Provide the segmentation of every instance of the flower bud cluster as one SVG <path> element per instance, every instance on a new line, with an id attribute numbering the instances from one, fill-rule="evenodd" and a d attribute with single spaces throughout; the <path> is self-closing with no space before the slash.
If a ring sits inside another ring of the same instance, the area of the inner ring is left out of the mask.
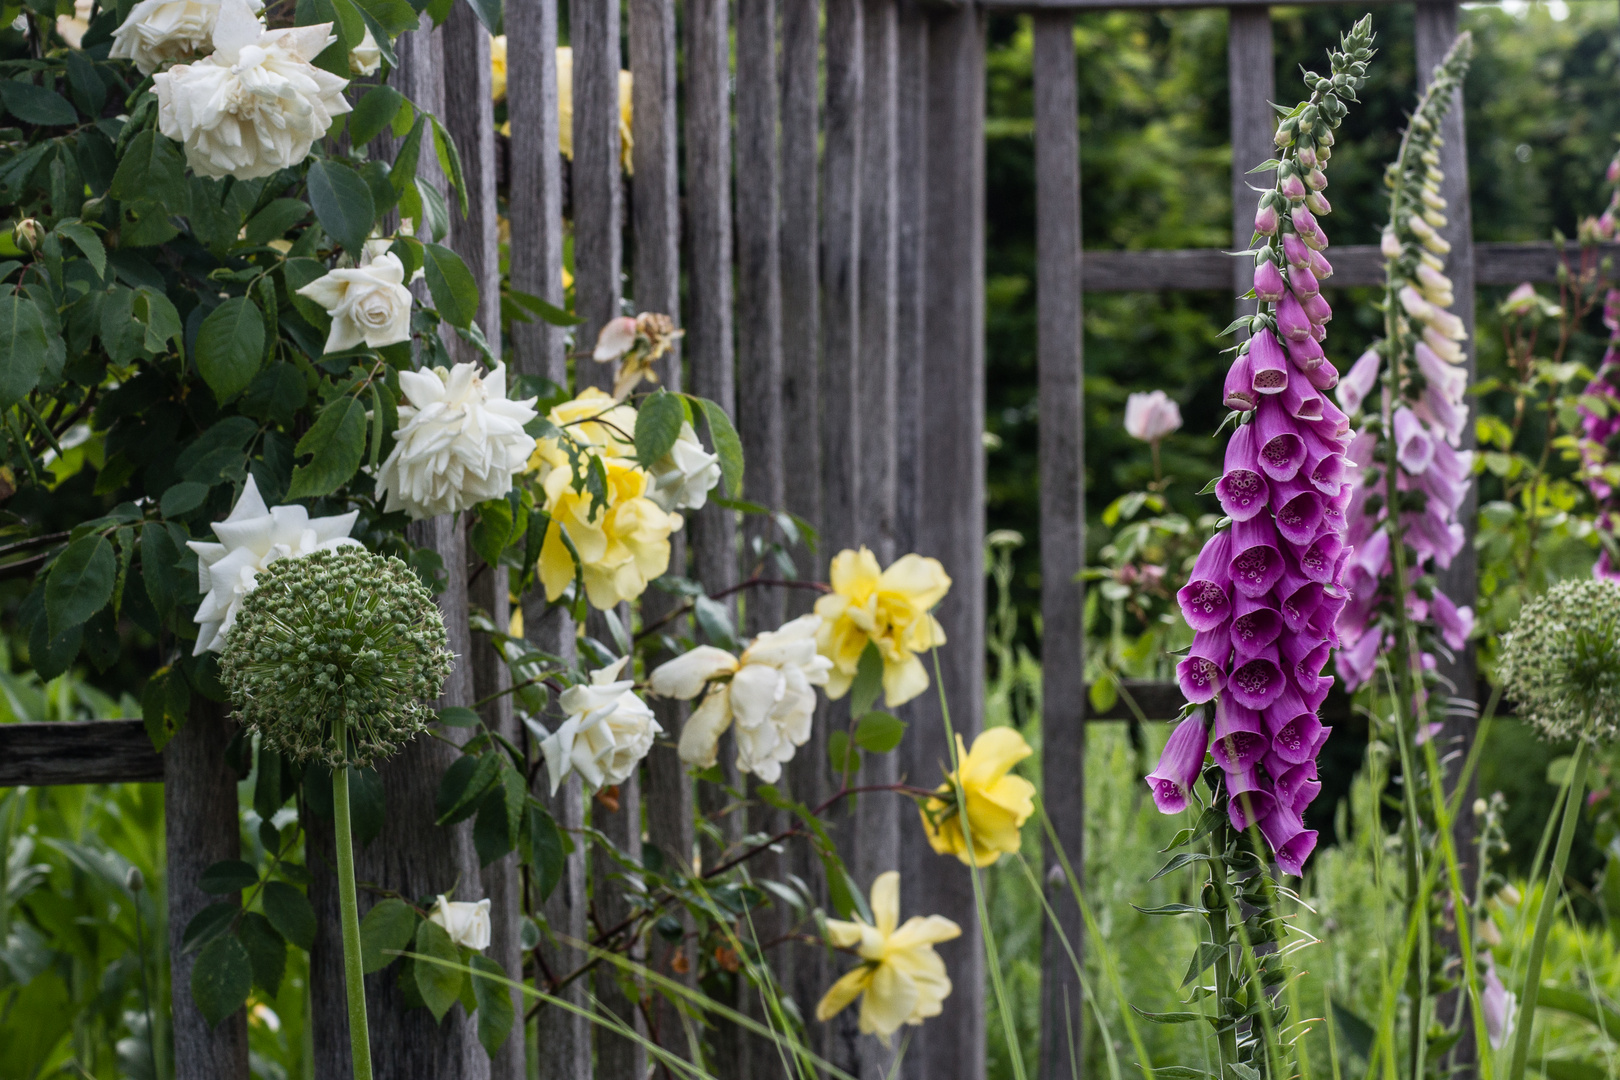
<path id="1" fill-rule="evenodd" d="M 1391 334 L 1364 353 L 1338 388 L 1339 403 L 1354 416 L 1368 400 L 1381 407 L 1362 427 L 1347 456 L 1355 463 L 1346 542 L 1356 551 L 1347 565 L 1343 583 L 1350 595 L 1336 627 L 1341 643 L 1335 666 L 1351 691 L 1371 679 L 1379 656 L 1389 645 L 1397 602 L 1405 605 L 1407 617 L 1453 649 L 1462 649 L 1473 628 L 1474 613 L 1425 581 L 1396 598 L 1392 584 L 1395 544 L 1405 544 L 1413 582 L 1435 568 L 1446 569 L 1466 541 L 1458 513 L 1472 480 L 1473 453 L 1459 448 L 1468 422 L 1465 328 L 1449 309 L 1454 300 L 1452 283 L 1445 273 L 1449 244 L 1438 231 L 1447 226 L 1439 155 L 1441 123 L 1467 72 L 1472 52 L 1471 36 L 1464 32 L 1436 70 L 1403 139 L 1402 151 L 1384 176 L 1392 199 L 1391 219 L 1383 234 Z M 1383 395 L 1372 397 L 1385 360 L 1391 372 Z M 1391 502 L 1399 504 L 1399 520 L 1392 525 Z M 1432 657 L 1424 655 L 1422 669 L 1433 669 Z"/>
<path id="2" fill-rule="evenodd" d="M 236 707 L 236 718 L 278 752 L 299 761 L 317 761 L 334 767 L 363 766 L 391 755 L 422 731 L 434 715 L 428 703 L 439 695 L 453 662 L 442 617 L 430 594 L 404 562 L 349 546 L 276 561 L 259 573 L 256 588 L 245 597 L 219 662 L 220 677 Z"/>
<path id="3" fill-rule="evenodd" d="M 1208 750 L 1223 773 L 1229 820 L 1238 831 L 1257 826 L 1284 872 L 1299 875 L 1318 835 L 1304 826 L 1303 813 L 1319 790 L 1314 760 L 1329 734 L 1317 712 L 1333 680 L 1322 673 L 1336 640 L 1333 627 L 1346 595 L 1338 582 L 1348 553 L 1343 540 L 1349 418 L 1323 395 L 1339 381 L 1321 346 L 1332 311 L 1321 294 L 1321 282 L 1333 273 L 1324 253 L 1329 241 L 1317 218 L 1330 212 L 1324 171 L 1338 127 L 1365 78 L 1372 42 L 1370 19 L 1362 19 L 1331 55 L 1332 77 L 1306 74 L 1312 96 L 1287 114 L 1278 129 L 1277 185 L 1261 195 L 1255 230 L 1261 235 L 1254 282 L 1260 310 L 1225 382 L 1225 401 L 1242 415 L 1227 447 L 1224 473 L 1214 489 L 1230 523 L 1207 543 L 1177 601 L 1196 639 L 1178 669 L 1178 681 L 1188 702 L 1214 704 L 1184 719 L 1148 781 L 1161 812 L 1182 810 Z"/>
<path id="4" fill-rule="evenodd" d="M 1583 476 L 1599 508 L 1598 525 L 1609 537 L 1620 533 L 1620 489 L 1613 480 L 1620 460 L 1620 288 L 1610 288 L 1605 295 L 1602 318 L 1611 336 L 1597 372 L 1586 388 L 1579 409 L 1583 428 L 1580 449 Z M 1601 216 L 1582 223 L 1582 243 L 1615 240 L 1616 220 L 1620 213 L 1620 153 L 1611 162 L 1605 179 L 1613 188 L 1610 203 Z M 1594 575 L 1620 581 L 1620 569 L 1612 558 L 1606 543 L 1594 570 Z M 1587 399 L 1595 399 L 1604 405 L 1600 410 L 1592 408 Z"/>

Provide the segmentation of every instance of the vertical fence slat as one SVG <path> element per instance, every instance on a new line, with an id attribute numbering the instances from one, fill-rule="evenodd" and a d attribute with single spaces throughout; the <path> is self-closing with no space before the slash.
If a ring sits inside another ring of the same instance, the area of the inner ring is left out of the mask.
<path id="1" fill-rule="evenodd" d="M 621 67 L 619 6 L 616 0 L 570 0 L 570 40 L 572 49 L 573 159 L 570 186 L 574 231 L 575 313 L 584 320 L 576 329 L 575 353 L 589 350 L 602 326 L 620 313 L 622 249 L 621 234 L 622 195 L 621 186 L 618 80 Z M 599 365 L 586 358 L 575 366 L 579 388 L 591 385 L 612 388 L 612 365 Z"/>
<path id="2" fill-rule="evenodd" d="M 481 294 L 476 318 L 497 360 L 501 355 L 500 310 L 500 281 L 495 139 L 489 35 L 468 3 L 453 6 L 442 31 L 445 70 L 456 73 L 457 94 L 446 94 L 444 123 L 461 153 L 469 212 L 463 219 L 458 211 L 456 194 L 446 191 L 447 202 L 452 208 L 451 245 L 466 264 Z M 482 359 L 476 347 L 458 337 L 451 344 L 457 362 L 475 362 Z"/>
<path id="3" fill-rule="evenodd" d="M 237 777 L 224 760 L 234 725 L 228 720 L 228 707 L 196 699 L 188 723 L 173 736 L 164 753 L 164 789 L 173 1060 L 175 1080 L 245 1080 L 248 1076 L 248 1042 L 245 1013 L 239 1012 L 211 1028 L 190 996 L 190 978 L 196 955 L 181 948 L 185 928 L 197 913 L 217 899 L 198 889 L 199 877 L 212 863 L 239 857 Z"/>
<path id="4" fill-rule="evenodd" d="M 921 432 L 920 410 L 905 405 L 921 401 L 925 348 L 923 313 L 924 253 L 924 201 L 927 152 L 926 132 L 927 20 L 918 0 L 899 0 L 897 35 L 898 48 L 896 169 L 895 376 L 895 409 L 894 551 L 902 555 L 916 549 L 920 472 L 919 443 Z"/>
<path id="5" fill-rule="evenodd" d="M 1274 182 L 1271 171 L 1249 175 L 1248 170 L 1273 156 L 1274 111 L 1269 103 L 1275 99 L 1275 85 L 1272 25 L 1268 6 L 1236 6 L 1229 8 L 1229 90 L 1232 150 L 1231 190 L 1234 245 L 1239 250 L 1246 248 L 1252 235 L 1256 197 L 1250 186 L 1264 187 Z M 1233 259 L 1234 295 L 1246 293 L 1252 285 L 1252 266 L 1243 259 Z M 1237 300 L 1237 313 L 1251 313 L 1256 309 L 1253 301 Z"/>
<path id="6" fill-rule="evenodd" d="M 919 552 L 940 558 L 954 585 L 936 612 L 949 641 L 941 667 L 954 729 L 970 742 L 983 723 L 985 593 L 983 555 L 985 480 L 984 445 L 984 95 L 985 31 L 982 11 L 968 5 L 930 15 L 928 82 L 925 325 L 932 345 L 922 399 L 923 421 Z M 970 876 L 958 860 L 937 856 L 923 844 L 911 842 L 903 853 L 902 915 L 939 913 L 961 925 L 963 936 L 938 948 L 956 987 L 927 1037 L 914 1043 L 902 1066 L 906 1077 L 977 1080 L 985 1075 L 984 962 Z M 950 753 L 933 688 L 918 699 L 921 718 L 908 732 L 905 766 L 911 777 L 934 777 Z"/>
<path id="7" fill-rule="evenodd" d="M 508 41 L 508 119 L 510 126 L 508 187 L 511 236 L 509 268 L 512 287 L 561 306 L 563 298 L 561 279 L 562 257 L 561 166 L 556 61 L 558 0 L 525 0 L 511 4 L 505 16 Z M 545 377 L 560 385 L 566 383 L 565 330 L 538 319 L 513 323 L 514 366 L 514 371 Z"/>
<path id="8" fill-rule="evenodd" d="M 1081 586 L 1073 580 L 1084 563 L 1084 471 L 1080 180 L 1074 20 L 1070 12 L 1050 12 L 1034 16 L 1034 57 L 1040 504 L 1044 801 L 1069 863 L 1081 873 L 1085 832 L 1085 701 Z M 1043 925 L 1040 1077 L 1049 1080 L 1079 1075 L 1083 1000 L 1079 978 L 1069 958 L 1082 953 L 1083 919 L 1051 846 L 1047 846 L 1045 887 L 1059 926 Z"/>

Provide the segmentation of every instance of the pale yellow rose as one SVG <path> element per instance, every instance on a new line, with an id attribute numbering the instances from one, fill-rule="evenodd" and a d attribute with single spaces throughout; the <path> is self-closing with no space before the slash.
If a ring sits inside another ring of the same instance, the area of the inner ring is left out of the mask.
<path id="1" fill-rule="evenodd" d="M 995 863 L 1003 853 L 1016 854 L 1021 846 L 1019 830 L 1033 813 L 1035 786 L 1024 778 L 1008 774 L 1014 765 L 1034 752 L 1015 728 L 998 727 L 981 732 L 968 752 L 959 733 L 956 737 L 959 766 L 936 791 L 936 796 L 922 801 L 921 816 L 930 844 L 937 853 L 955 855 L 960 861 L 984 867 Z M 964 816 L 957 802 L 957 775 L 966 803 L 966 818 L 972 841 L 971 857 L 963 826 Z"/>
<path id="2" fill-rule="evenodd" d="M 492 99 L 498 102 L 505 99 L 507 91 L 507 39 L 504 34 L 491 38 L 490 52 L 492 83 Z"/>
<path id="3" fill-rule="evenodd" d="M 868 642 L 875 643 L 883 659 L 883 688 L 887 704 L 893 708 L 913 699 L 929 686 L 929 678 L 918 653 L 945 643 L 945 632 L 929 611 L 945 596 L 952 582 L 938 560 L 909 553 L 881 572 L 873 552 L 863 546 L 859 551 L 843 550 L 832 560 L 830 572 L 832 592 L 818 600 L 814 609 L 824 620 L 817 637 L 818 650 L 833 663 L 826 694 L 831 700 L 841 698 L 848 690 L 858 670 L 859 660 Z"/>
<path id="4" fill-rule="evenodd" d="M 567 467 L 550 469 L 543 482 L 550 521 L 540 554 L 540 574 L 548 600 L 555 601 L 575 576 L 575 560 L 563 538 L 564 530 L 579 555 L 588 601 L 601 611 L 641 596 L 650 581 L 666 572 L 670 557 L 669 535 L 680 527 L 681 517 L 664 512 L 646 494 L 651 478 L 630 459 L 600 455 L 606 476 L 607 506 L 594 505 L 590 490 L 575 491 L 573 471 Z"/>
<path id="5" fill-rule="evenodd" d="M 573 64 L 571 47 L 564 46 L 557 49 L 556 62 L 558 89 L 560 148 L 563 155 L 571 161 L 573 157 L 573 138 L 572 129 L 573 109 L 572 72 Z M 630 71 L 620 70 L 618 83 L 620 118 L 621 165 L 627 175 L 633 173 L 632 102 L 633 94 L 633 80 Z"/>

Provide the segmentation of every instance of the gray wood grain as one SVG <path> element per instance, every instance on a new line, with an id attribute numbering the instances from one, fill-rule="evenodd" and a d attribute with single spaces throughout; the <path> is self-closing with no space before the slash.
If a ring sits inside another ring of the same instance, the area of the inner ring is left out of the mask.
<path id="1" fill-rule="evenodd" d="M 163 781 L 165 757 L 155 752 L 141 720 L 0 724 L 0 787 L 20 785 L 39 786 L 71 784 Z"/>
<path id="2" fill-rule="evenodd" d="M 1044 802 L 1058 839 L 1073 867 L 1084 867 L 1085 809 L 1084 779 L 1086 694 L 1084 675 L 1083 589 L 1074 579 L 1085 563 L 1084 463 L 1080 184 L 1074 20 L 1071 12 L 1041 12 L 1034 17 L 1034 85 L 1036 133 L 1037 355 L 1038 360 L 1042 651 L 1042 707 Z M 1084 1066 L 1077 1053 L 1083 1028 L 1083 993 L 1069 954 L 1083 955 L 1084 921 L 1066 881 L 1046 879 L 1046 888 L 1058 925 L 1043 924 L 1040 1076 L 1047 1080 L 1078 1075 Z M 1048 841 L 1045 866 L 1060 866 Z"/>
<path id="3" fill-rule="evenodd" d="M 588 355 L 603 324 L 620 314 L 622 249 L 621 217 L 622 213 L 620 115 L 618 100 L 618 74 L 621 68 L 619 3 L 615 0 L 569 0 L 569 25 L 573 59 L 573 158 L 570 183 L 574 231 L 575 314 L 585 321 L 576 327 L 575 353 L 586 353 L 576 364 L 576 389 L 592 386 L 611 388 L 615 365 L 591 362 Z"/>
<path id="4" fill-rule="evenodd" d="M 1247 249 L 1253 230 L 1256 196 L 1251 187 L 1267 188 L 1275 184 L 1275 170 L 1252 174 L 1248 171 L 1273 156 L 1274 111 L 1270 103 L 1276 96 L 1271 18 L 1268 6 L 1235 6 L 1229 9 L 1229 39 L 1228 46 L 1232 160 L 1231 173 L 1233 250 Z M 1252 286 L 1253 263 L 1244 257 L 1230 260 L 1234 296 L 1240 296 Z M 1253 313 L 1256 305 L 1253 300 L 1235 300 L 1237 315 Z"/>
<path id="5" fill-rule="evenodd" d="M 915 550 L 919 507 L 921 411 L 908 405 L 921 400 L 926 350 L 923 315 L 924 257 L 924 197 L 928 149 L 926 137 L 927 50 L 927 21 L 920 1 L 900 0 L 898 18 L 897 160 L 902 166 L 897 170 L 895 306 L 896 312 L 895 363 L 895 414 L 894 549 L 901 554 Z"/>
<path id="6" fill-rule="evenodd" d="M 998 12 L 1012 11 L 1072 10 L 1076 11 L 1097 10 L 1173 9 L 1225 7 L 1230 5 L 1209 0 L 981 0 L 981 7 Z M 1336 0 L 1301 0 L 1300 6 L 1329 5 Z M 1370 0 L 1366 6 L 1380 6 L 1397 0 Z"/>
<path id="7" fill-rule="evenodd" d="M 969 743 L 982 726 L 985 603 L 983 554 L 985 482 L 984 431 L 984 17 L 981 9 L 965 8 L 930 14 L 928 78 L 925 325 L 930 336 L 929 378 L 924 382 L 921 503 L 918 551 L 941 559 L 954 584 L 936 612 L 949 640 L 941 657 L 943 691 L 954 729 Z M 958 922 L 963 936 L 938 948 L 956 987 L 927 1038 L 914 1042 L 901 1068 L 904 1077 L 977 1079 L 984 1077 L 986 1044 L 982 946 L 969 875 L 957 860 L 936 856 L 926 845 L 912 842 L 902 851 L 902 915 L 939 913 Z M 951 758 L 934 688 L 916 700 L 922 719 L 911 727 L 901 752 L 907 774 L 924 782 L 938 776 L 940 763 Z"/>
<path id="8" fill-rule="evenodd" d="M 210 1027 L 190 995 L 190 980 L 197 953 L 182 950 L 183 933 L 194 915 L 220 898 L 205 893 L 197 886 L 202 874 L 212 863 L 240 856 L 236 773 L 225 763 L 225 752 L 236 726 L 228 719 L 229 707 L 196 697 L 188 721 L 167 744 L 164 754 L 166 844 L 173 1065 L 175 1080 L 247 1080 L 249 1073 L 245 1011 L 239 1010 L 215 1027 Z"/>
<path id="9" fill-rule="evenodd" d="M 505 19 L 508 42 L 508 118 L 510 129 L 507 195 L 512 238 L 509 266 L 511 286 L 560 306 L 564 297 L 561 282 L 562 254 L 561 167 L 555 50 L 557 45 L 557 0 L 513 0 L 507 5 Z M 560 385 L 566 385 L 565 331 L 536 319 L 514 323 L 512 332 L 514 355 L 511 365 L 514 372 L 543 376 Z"/>
<path id="10" fill-rule="evenodd" d="M 480 292 L 476 319 L 498 361 L 501 355 L 500 278 L 494 118 L 491 84 L 490 37 L 469 4 L 455 4 L 443 27 L 444 70 L 454 73 L 455 93 L 446 94 L 443 123 L 460 151 L 468 201 L 468 215 L 461 217 L 455 192 L 447 192 L 447 203 L 452 208 L 450 245 L 465 262 Z M 451 341 L 452 356 L 458 363 L 483 362 L 478 349 L 458 336 Z"/>

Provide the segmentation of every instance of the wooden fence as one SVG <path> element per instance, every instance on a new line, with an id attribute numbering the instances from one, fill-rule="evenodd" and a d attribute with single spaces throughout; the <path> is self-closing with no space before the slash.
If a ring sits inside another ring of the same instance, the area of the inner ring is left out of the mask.
<path id="1" fill-rule="evenodd" d="M 578 342 L 589 342 L 631 295 L 637 310 L 667 311 L 686 327 L 685 349 L 660 374 L 733 410 L 748 454 L 748 499 L 789 508 L 820 527 L 819 575 L 829 553 L 865 542 L 884 562 L 911 549 L 940 558 L 955 583 L 939 614 L 951 643 L 942 678 L 956 728 L 970 735 L 982 726 L 984 631 L 984 58 L 986 9 L 1034 11 L 1039 411 L 1046 805 L 1071 859 L 1080 865 L 1085 818 L 1081 590 L 1071 579 L 1084 560 L 1082 297 L 1085 291 L 1248 288 L 1246 265 L 1218 251 L 1082 252 L 1074 13 L 1083 8 L 1200 6 L 1200 0 L 991 0 L 986 6 L 896 0 L 696 0 L 644 0 L 571 0 L 567 14 L 573 57 L 573 162 L 558 157 L 557 0 L 507 0 L 510 139 L 498 146 L 490 103 L 488 39 L 464 3 L 441 28 L 412 34 L 400 47 L 403 89 L 443 116 L 463 150 L 473 207 L 451 238 L 483 289 L 482 325 L 498 324 L 497 214 L 502 200 L 511 225 L 511 286 L 560 304 L 565 199 L 573 230 Z M 168 786 L 171 943 L 202 902 L 195 876 L 212 861 L 236 856 L 235 778 L 223 764 L 219 706 L 207 706 L 159 758 L 135 721 L 0 725 L 0 785 L 164 780 Z M 942 948 L 956 991 L 910 1044 L 901 1075 L 936 1080 L 984 1076 L 986 1025 L 982 952 L 968 877 L 956 861 L 935 856 L 897 801 L 862 800 L 851 855 L 863 885 L 881 869 L 901 869 L 905 911 L 946 914 L 965 931 Z M 383 768 L 390 824 L 360 866 L 408 893 L 430 891 L 458 874 L 497 899 L 493 955 L 511 971 L 523 961 L 517 935 L 521 881 L 508 860 L 480 871 L 464 831 L 432 829 L 430 806 L 448 748 L 434 743 Z M 443 1028 L 395 1008 L 392 979 L 370 978 L 379 1076 L 523 1077 L 521 1043 L 489 1062 L 458 1010 Z M 1268 8 L 1229 7 L 1234 247 L 1247 246 L 1253 203 L 1242 169 L 1271 156 L 1273 50 Z M 1474 285 L 1553 280 L 1558 254 L 1549 244 L 1471 244 L 1463 113 L 1449 117 L 1444 155 L 1457 312 L 1472 332 Z M 467 705 L 502 687 L 503 665 L 465 635 L 470 603 L 505 624 L 504 575 L 473 572 L 460 530 L 438 519 L 416 533 L 460 573 L 441 600 L 465 660 L 443 703 Z M 692 850 L 691 784 L 667 745 L 623 791 L 619 813 L 593 806 L 591 821 L 634 853 L 644 803 L 647 840 L 672 853 Z M 569 1080 L 595 1076 L 624 1080 L 646 1073 L 643 1052 L 556 1008 L 538 1013 L 540 1075 Z M 184 1080 L 247 1077 L 241 1018 L 210 1031 L 176 989 L 176 1075 Z M 1080 987 L 1054 934 L 1045 935 L 1041 1076 L 1069 1076 L 1069 1042 L 1082 1028 Z M 322 939 L 311 958 L 318 1077 L 349 1076 L 336 946 Z M 912 726 L 897 760 L 869 764 L 872 781 L 933 778 L 948 755 L 937 706 L 929 694 L 907 709 Z M 713 506 L 693 518 L 683 556 L 711 588 L 738 580 L 736 521 Z M 508 361 L 515 372 L 567 379 L 564 334 L 542 323 L 515 326 Z M 1456 35 L 1455 1 L 1418 2 L 1416 66 L 1424 79 Z M 574 855 L 545 915 L 557 931 L 587 938 L 584 855 Z M 880 1076 L 886 1058 L 845 1019 L 824 1034 L 823 1051 L 857 1076 Z M 820 953 L 802 949 L 779 965 L 784 988 L 808 1012 L 833 977 Z M 787 778 L 801 799 L 829 790 L 823 724 Z M 1373 248 L 1335 247 L 1333 287 L 1382 281 L 1382 260 Z M 605 1005 L 680 1048 L 672 1016 L 637 1009 L 606 979 L 594 987 Z M 775 1075 L 776 1053 L 737 1037 L 723 1055 L 728 1075 Z M 632 176 L 622 176 L 617 75 L 626 62 L 634 77 Z M 312 832 L 313 901 L 335 926 L 335 891 L 317 856 L 332 840 Z M 527 632 L 552 652 L 571 648 L 571 628 L 531 607 Z M 797 611 L 795 598 L 756 597 L 747 606 L 751 633 Z M 1132 687 L 1149 716 L 1171 716 L 1180 702 L 1173 685 Z M 1079 911 L 1060 883 L 1049 897 L 1070 940 L 1083 939 Z M 1466 545 L 1445 583 L 1453 596 L 1474 593 L 1472 547 Z M 576 826 L 584 813 L 577 780 L 557 797 L 556 817 Z M 520 739 L 508 705 L 492 704 L 485 716 Z M 790 850 L 786 868 L 814 882 L 814 861 Z M 1463 656 L 1450 675 L 1473 687 L 1472 657 Z M 564 995 L 586 1003 L 583 979 Z M 178 947 L 174 985 L 187 985 Z"/>

